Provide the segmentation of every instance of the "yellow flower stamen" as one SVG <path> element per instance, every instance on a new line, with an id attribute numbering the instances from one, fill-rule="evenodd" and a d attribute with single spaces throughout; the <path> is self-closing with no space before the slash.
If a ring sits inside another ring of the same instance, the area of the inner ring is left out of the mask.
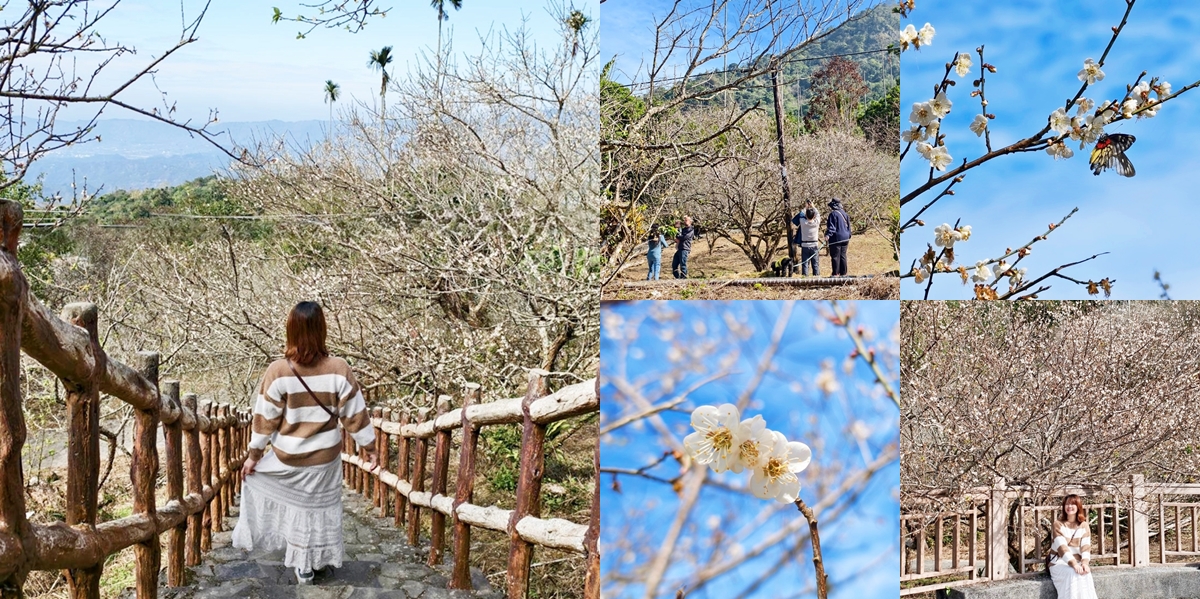
<path id="1" fill-rule="evenodd" d="M 740 445 L 740 455 L 743 461 L 744 462 L 752 464 L 757 462 L 760 454 L 758 444 L 752 440 L 747 440 Z"/>
<path id="2" fill-rule="evenodd" d="M 727 452 L 732 447 L 733 437 L 732 433 L 726 427 L 721 427 L 707 432 L 706 437 L 709 441 L 714 449 L 722 453 Z"/>

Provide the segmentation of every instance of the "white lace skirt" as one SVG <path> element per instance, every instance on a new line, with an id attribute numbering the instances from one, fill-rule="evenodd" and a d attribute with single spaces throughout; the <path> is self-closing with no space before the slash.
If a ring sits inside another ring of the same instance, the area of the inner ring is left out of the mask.
<path id="1" fill-rule="evenodd" d="M 1061 562 L 1051 565 L 1050 570 L 1051 577 L 1057 592 L 1058 599 L 1097 599 L 1096 593 L 1091 573 L 1080 575 L 1070 566 Z"/>
<path id="2" fill-rule="evenodd" d="M 311 570 L 327 566 L 341 567 L 343 558 L 342 464 L 340 459 L 325 465 L 306 467 L 290 467 L 279 461 L 274 452 L 268 452 L 256 466 L 255 473 L 247 477 L 243 485 L 238 522 L 232 534 L 233 547 L 259 552 L 286 550 L 284 564 L 289 567 Z"/>

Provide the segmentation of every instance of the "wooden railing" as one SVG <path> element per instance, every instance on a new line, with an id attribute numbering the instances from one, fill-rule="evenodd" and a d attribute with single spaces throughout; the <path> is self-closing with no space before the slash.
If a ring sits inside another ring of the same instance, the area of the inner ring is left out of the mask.
<path id="1" fill-rule="evenodd" d="M 1200 512 L 1200 484 L 1147 484 L 1143 476 L 1135 475 L 1126 484 L 1091 487 L 1067 487 L 1038 495 L 1051 498 L 1037 503 L 1031 499 L 1032 489 L 1007 485 L 1001 478 L 990 488 L 973 489 L 956 495 L 955 501 L 961 508 L 946 510 L 905 510 L 901 515 L 901 584 L 917 581 L 913 586 L 901 587 L 900 596 L 1006 578 L 1011 575 L 1037 571 L 1049 547 L 1049 524 L 1058 514 L 1062 496 L 1073 493 L 1082 497 L 1092 533 L 1091 560 L 1092 564 L 1133 567 L 1170 563 L 1170 558 L 1200 556 L 1200 529 L 1197 525 Z M 1010 560 L 1010 548 L 1020 557 Z"/>
<path id="2" fill-rule="evenodd" d="M 186 395 L 180 400 L 178 381 L 158 381 L 159 357 L 157 353 L 138 353 L 134 368 L 109 358 L 99 346 L 97 309 L 92 303 L 69 304 L 57 318 L 30 294 L 15 254 L 22 225 L 21 208 L 12 201 L 0 201 L 0 394 L 0 598 L 21 597 L 26 575 L 33 570 L 66 570 L 72 599 L 97 599 L 105 558 L 133 545 L 136 559 L 136 594 L 139 599 L 156 598 L 161 560 L 160 535 L 167 533 L 167 581 L 174 586 L 183 584 L 183 568 L 200 563 L 201 552 L 210 549 L 212 532 L 220 532 L 240 481 L 237 476 L 248 440 L 249 414 Z M 65 522 L 38 524 L 27 520 L 21 451 L 27 434 L 20 387 L 20 363 L 22 350 L 58 377 L 66 390 L 68 445 Z M 132 459 L 133 515 L 113 521 L 97 522 L 100 457 L 100 392 L 121 399 L 136 410 Z M 156 439 L 161 425 L 164 439 L 164 456 L 168 501 L 155 506 L 155 488 L 161 462 Z"/>
<path id="3" fill-rule="evenodd" d="M 348 441 L 342 457 L 348 486 L 372 498 L 382 517 L 392 513 L 396 527 L 407 526 L 408 543 L 417 546 L 423 511 L 430 513 L 430 565 L 442 563 L 448 517 L 453 521 L 454 568 L 448 587 L 455 589 L 470 589 L 469 556 L 472 526 L 509 534 L 510 541 L 505 591 L 510 599 L 527 597 L 533 546 L 538 545 L 583 554 L 588 562 L 583 595 L 589 599 L 599 599 L 599 555 L 597 549 L 599 522 L 598 449 L 593 455 L 596 478 L 588 526 L 561 519 L 541 519 L 540 495 L 544 464 L 544 443 L 547 424 L 600 410 L 597 379 L 564 387 L 553 394 L 546 395 L 546 371 L 534 370 L 529 373 L 528 390 L 524 397 L 481 403 L 479 385 L 468 384 L 460 408 L 450 410 L 451 397 L 439 396 L 432 419 L 429 407 L 412 414 L 375 408 L 373 422 L 378 429 L 377 448 L 382 468 L 372 475 L 365 470 L 365 452 L 354 455 L 352 442 Z M 481 426 L 507 423 L 523 424 L 515 510 L 472 504 L 476 476 L 477 444 Z M 462 442 L 458 450 L 457 485 L 452 494 L 447 490 L 452 437 L 454 429 L 463 429 Z M 428 455 L 432 444 L 434 452 L 430 489 L 425 488 Z"/>

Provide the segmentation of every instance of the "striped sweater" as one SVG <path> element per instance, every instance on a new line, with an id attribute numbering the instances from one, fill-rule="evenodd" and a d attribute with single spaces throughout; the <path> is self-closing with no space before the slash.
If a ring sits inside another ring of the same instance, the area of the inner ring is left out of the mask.
<path id="1" fill-rule="evenodd" d="M 1087 564 L 1090 559 L 1090 527 L 1086 522 L 1074 528 L 1069 527 L 1065 521 L 1057 519 L 1053 522 L 1053 539 L 1051 547 L 1051 564 L 1061 563 L 1072 566 L 1077 562 Z"/>
<path id="2" fill-rule="evenodd" d="M 311 366 L 294 365 L 322 405 L 337 410 L 338 419 L 332 419 L 327 411 L 316 403 L 283 359 L 273 362 L 265 372 L 254 404 L 251 439 L 249 445 L 251 459 L 259 460 L 268 444 L 272 444 L 275 453 L 282 463 L 295 467 L 322 465 L 338 459 L 342 446 L 342 434 L 337 425 L 337 420 L 360 447 L 373 445 L 375 436 L 360 388 L 349 365 L 342 358 L 324 357 Z"/>

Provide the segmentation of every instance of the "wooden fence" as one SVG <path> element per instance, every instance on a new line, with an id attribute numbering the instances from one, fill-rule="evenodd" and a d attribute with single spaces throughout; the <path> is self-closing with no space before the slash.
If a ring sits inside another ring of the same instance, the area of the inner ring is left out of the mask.
<path id="1" fill-rule="evenodd" d="M 585 555 L 587 568 L 584 584 L 586 599 L 599 599 L 599 555 L 597 549 L 599 525 L 599 448 L 593 452 L 595 482 L 588 526 L 560 519 L 542 519 L 540 502 L 546 428 L 550 423 L 600 410 L 597 379 L 564 387 L 553 394 L 546 395 L 546 370 L 532 370 L 529 375 L 527 394 L 523 397 L 482 403 L 479 385 L 468 385 L 460 408 L 450 410 L 450 396 L 439 396 L 434 415 L 427 407 L 412 414 L 374 408 L 373 421 L 379 431 L 376 444 L 382 467 L 373 474 L 365 470 L 365 453 L 353 454 L 353 443 L 349 440 L 342 457 L 348 486 L 371 497 L 381 516 L 393 515 L 396 526 L 407 526 L 408 543 L 417 545 L 423 511 L 430 513 L 430 565 L 441 563 L 445 547 L 448 516 L 453 524 L 454 569 L 448 586 L 453 589 L 470 589 L 469 560 L 472 527 L 477 527 L 509 534 L 510 544 L 505 586 L 510 599 L 527 597 L 533 547 L 539 545 Z M 481 426 L 520 422 L 522 435 L 515 510 L 505 510 L 495 506 L 482 507 L 472 503 L 476 475 L 477 445 Z M 462 441 L 458 449 L 457 484 L 452 494 L 448 490 L 452 430 L 462 429 Z M 428 455 L 431 448 L 434 454 L 429 489 L 425 488 Z"/>
<path id="2" fill-rule="evenodd" d="M 56 317 L 31 295 L 16 257 L 22 222 L 20 205 L 0 200 L 0 475 L 0 598 L 23 597 L 22 586 L 30 570 L 65 570 L 73 599 L 98 599 L 100 578 L 106 557 L 133 545 L 136 558 L 136 596 L 140 599 L 156 598 L 162 557 L 160 535 L 167 533 L 167 577 L 170 585 L 182 585 L 184 566 L 200 564 L 201 552 L 210 549 L 212 532 L 219 532 L 240 481 L 238 476 L 248 440 L 250 415 L 185 394 L 181 403 L 178 381 L 158 381 L 159 355 L 139 352 L 133 368 L 108 357 L 99 345 L 97 308 L 92 304 L 70 304 Z M 24 478 L 21 453 L 27 435 L 20 386 L 22 350 L 57 376 L 66 390 L 68 441 L 68 469 L 66 485 L 66 521 L 46 525 L 29 522 L 26 513 Z M 97 523 L 100 458 L 100 392 L 104 392 L 133 406 L 136 415 L 132 459 L 133 514 L 127 518 Z M 161 462 L 156 439 L 162 427 L 168 501 L 156 506 L 155 485 Z"/>
<path id="3" fill-rule="evenodd" d="M 901 584 L 912 582 L 913 586 L 901 586 L 901 596 L 1007 578 L 1012 575 L 1036 572 L 1049 548 L 1049 524 L 1059 513 L 1062 496 L 1073 493 L 1083 497 L 1092 535 L 1091 563 L 1121 567 L 1141 567 L 1171 563 L 1169 558 L 1200 556 L 1200 529 L 1197 524 L 1200 513 L 1200 484 L 1147 484 L 1143 476 L 1136 475 L 1126 484 L 1100 487 L 1067 487 L 1041 495 L 1053 499 L 1036 502 L 1031 489 L 1019 486 L 1008 487 L 1001 478 L 990 488 L 974 489 L 956 496 L 961 509 L 931 511 L 908 510 L 901 514 Z M 1010 560 L 1012 552 L 1021 557 Z M 1171 498 L 1191 498 L 1185 501 Z"/>

